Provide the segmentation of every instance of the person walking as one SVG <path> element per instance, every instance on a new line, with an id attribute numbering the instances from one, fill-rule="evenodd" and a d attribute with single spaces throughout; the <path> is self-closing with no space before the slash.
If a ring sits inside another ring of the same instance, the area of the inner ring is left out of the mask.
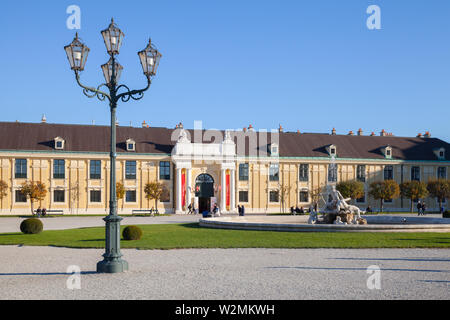
<path id="1" fill-rule="evenodd" d="M 422 205 L 420 200 L 419 199 L 417 206 L 418 212 L 418 216 L 420 216 L 422 212 Z"/>
<path id="2" fill-rule="evenodd" d="M 426 205 L 426 204 L 424 201 L 422 204 L 422 215 L 425 216 L 425 212 L 427 208 Z"/>
<path id="3" fill-rule="evenodd" d="M 241 212 L 242 216 L 246 215 L 245 214 L 245 209 L 244 205 L 242 205 Z"/>
<path id="4" fill-rule="evenodd" d="M 37 211 L 36 209 L 36 214 L 38 218 L 40 218 L 42 210 L 41 211 L 41 207 L 38 207 Z"/>
<path id="5" fill-rule="evenodd" d="M 238 212 L 239 216 L 241 216 L 242 210 L 242 209 L 240 205 L 238 205 Z"/>

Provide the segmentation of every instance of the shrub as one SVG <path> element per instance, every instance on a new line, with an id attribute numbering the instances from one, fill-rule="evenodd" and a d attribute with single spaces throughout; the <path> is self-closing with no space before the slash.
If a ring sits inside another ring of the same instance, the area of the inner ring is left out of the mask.
<path id="1" fill-rule="evenodd" d="M 135 226 L 127 226 L 123 231 L 122 235 L 123 235 L 124 240 L 140 240 L 142 236 L 142 231 L 139 227 Z"/>
<path id="2" fill-rule="evenodd" d="M 20 230 L 25 234 L 39 234 L 43 229 L 43 224 L 41 221 L 41 220 L 34 218 L 23 220 L 20 226 Z"/>

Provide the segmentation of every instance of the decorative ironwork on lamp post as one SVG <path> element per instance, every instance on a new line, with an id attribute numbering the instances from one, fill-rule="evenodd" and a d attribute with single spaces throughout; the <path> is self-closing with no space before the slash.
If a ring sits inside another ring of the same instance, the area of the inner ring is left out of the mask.
<path id="1" fill-rule="evenodd" d="M 83 88 L 83 92 L 87 97 L 92 98 L 96 97 L 101 101 L 108 100 L 110 105 L 111 119 L 110 180 L 110 208 L 109 215 L 104 218 L 106 225 L 106 240 L 104 260 L 97 263 L 97 272 L 102 273 L 113 273 L 122 272 L 128 270 L 128 264 L 125 260 L 121 259 L 122 255 L 120 251 L 120 222 L 123 218 L 119 217 L 117 213 L 116 180 L 116 110 L 118 101 L 126 102 L 131 99 L 135 100 L 139 100 L 143 98 L 144 92 L 150 88 L 152 76 L 155 76 L 162 55 L 152 44 L 150 40 L 146 48 L 138 53 L 144 74 L 147 79 L 147 85 L 144 89 L 136 90 L 131 90 L 124 84 L 118 85 L 123 67 L 116 61 L 116 57 L 119 53 L 122 42 L 125 34 L 119 29 L 112 18 L 110 26 L 101 32 L 107 51 L 110 56 L 109 62 L 101 66 L 105 79 L 106 83 L 100 85 L 96 88 L 85 86 L 80 81 L 80 72 L 84 70 L 86 62 L 90 49 L 80 41 L 77 33 L 73 42 L 69 45 L 64 47 L 72 70 L 74 71 L 76 80 L 79 86 Z"/>

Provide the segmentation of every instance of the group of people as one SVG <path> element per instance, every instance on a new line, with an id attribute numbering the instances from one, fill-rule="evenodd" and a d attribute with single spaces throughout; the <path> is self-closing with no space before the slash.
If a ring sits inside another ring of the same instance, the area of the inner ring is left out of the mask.
<path id="1" fill-rule="evenodd" d="M 295 215 L 298 214 L 304 214 L 305 212 L 304 208 L 303 207 L 299 208 L 298 209 L 298 205 L 296 208 L 292 207 L 290 209 L 291 214 Z"/>
<path id="2" fill-rule="evenodd" d="M 194 214 L 194 215 L 198 213 L 198 211 L 195 207 L 195 205 L 191 204 L 189 204 L 188 208 L 187 206 L 188 211 L 187 214 Z"/>
<path id="3" fill-rule="evenodd" d="M 36 211 L 36 214 L 38 218 L 42 215 L 43 217 L 46 216 L 47 212 L 47 210 L 48 209 L 44 208 L 42 210 L 40 206 Z"/>
<path id="4" fill-rule="evenodd" d="M 240 206 L 239 204 L 238 206 L 238 210 L 239 216 L 244 216 L 245 214 L 245 209 L 244 205 Z"/>
<path id="5" fill-rule="evenodd" d="M 418 216 L 424 215 L 423 216 L 425 215 L 426 208 L 427 210 L 426 204 L 425 202 L 421 202 L 419 199 L 417 206 L 418 212 Z"/>

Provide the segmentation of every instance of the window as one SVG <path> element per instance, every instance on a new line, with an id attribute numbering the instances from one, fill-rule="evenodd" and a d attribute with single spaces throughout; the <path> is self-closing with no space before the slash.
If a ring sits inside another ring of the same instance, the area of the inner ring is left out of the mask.
<path id="1" fill-rule="evenodd" d="M 16 159 L 15 162 L 15 177 L 16 179 L 25 178 L 26 180 L 27 176 L 27 160 L 25 159 Z"/>
<path id="2" fill-rule="evenodd" d="M 239 191 L 239 202 L 244 203 L 248 203 L 248 191 Z"/>
<path id="3" fill-rule="evenodd" d="M 365 182 L 366 180 L 366 166 L 364 165 L 358 165 L 357 168 L 357 180 L 361 182 Z"/>
<path id="4" fill-rule="evenodd" d="M 439 167 L 437 173 L 438 180 L 439 179 L 446 179 L 447 177 L 447 168 L 445 167 Z"/>
<path id="5" fill-rule="evenodd" d="M 337 164 L 332 164 L 334 165 L 329 165 L 328 170 L 328 182 L 337 182 L 338 166 Z"/>
<path id="6" fill-rule="evenodd" d="M 169 203 L 170 201 L 170 192 L 164 185 L 163 187 L 163 191 L 161 195 L 160 201 L 163 203 Z"/>
<path id="7" fill-rule="evenodd" d="M 136 161 L 126 161 L 126 179 L 136 179 Z"/>
<path id="8" fill-rule="evenodd" d="M 273 142 L 270 146 L 270 152 L 271 156 L 278 156 L 279 154 L 279 149 L 278 144 L 274 143 Z"/>
<path id="9" fill-rule="evenodd" d="M 54 170 L 53 174 L 53 178 L 56 179 L 65 179 L 65 160 L 54 160 L 54 165 L 53 170 Z"/>
<path id="10" fill-rule="evenodd" d="M 136 146 L 135 148 L 136 144 L 135 141 L 131 139 L 127 139 L 126 142 L 126 150 L 129 151 L 136 151 Z"/>
<path id="11" fill-rule="evenodd" d="M 161 161 L 159 165 L 159 171 L 160 169 L 159 177 L 160 175 L 160 180 L 170 180 L 170 162 L 166 161 Z"/>
<path id="12" fill-rule="evenodd" d="M 54 137 L 54 148 L 57 150 L 62 150 L 64 149 L 64 145 L 65 143 L 64 139 L 60 137 L 56 137 L 55 139 Z"/>
<path id="13" fill-rule="evenodd" d="M 309 164 L 300 164 L 299 171 L 299 181 L 304 182 L 308 182 L 309 178 Z"/>
<path id="14" fill-rule="evenodd" d="M 241 164 L 239 164 L 239 181 L 248 181 L 249 179 L 249 164 L 245 163 Z"/>
<path id="15" fill-rule="evenodd" d="M 269 180 L 272 181 L 279 181 L 279 165 L 277 164 L 271 164 L 269 170 Z"/>
<path id="16" fill-rule="evenodd" d="M 393 180 L 393 166 L 385 166 L 384 171 L 384 180 Z"/>
<path id="17" fill-rule="evenodd" d="M 304 203 L 309 202 L 309 195 L 308 191 L 301 191 L 299 194 L 299 202 L 300 202 Z"/>
<path id="18" fill-rule="evenodd" d="M 26 197 L 20 190 L 16 190 L 15 193 L 15 202 L 21 203 L 25 203 L 27 202 L 27 198 Z"/>
<path id="19" fill-rule="evenodd" d="M 390 146 L 388 146 L 384 148 L 384 154 L 387 159 L 392 159 L 392 147 Z"/>
<path id="20" fill-rule="evenodd" d="M 101 201 L 101 191 L 97 190 L 91 190 L 90 193 L 90 202 L 96 203 L 100 203 Z"/>
<path id="21" fill-rule="evenodd" d="M 128 202 L 136 202 L 136 190 L 127 190 L 126 193 L 125 201 Z"/>
<path id="22" fill-rule="evenodd" d="M 387 199 L 383 202 L 387 203 L 391 203 L 394 201 L 391 199 Z"/>
<path id="23" fill-rule="evenodd" d="M 90 163 L 90 179 L 101 179 L 101 161 L 99 160 L 91 160 Z"/>
<path id="24" fill-rule="evenodd" d="M 279 202 L 279 192 L 277 191 L 270 191 L 269 197 L 269 201 L 273 203 L 275 203 Z"/>
<path id="25" fill-rule="evenodd" d="M 420 181 L 420 167 L 412 167 L 411 170 L 411 180 L 413 180 Z"/>
<path id="26" fill-rule="evenodd" d="M 54 202 L 59 203 L 64 203 L 65 201 L 65 191 L 63 190 L 55 190 L 54 193 Z"/>

